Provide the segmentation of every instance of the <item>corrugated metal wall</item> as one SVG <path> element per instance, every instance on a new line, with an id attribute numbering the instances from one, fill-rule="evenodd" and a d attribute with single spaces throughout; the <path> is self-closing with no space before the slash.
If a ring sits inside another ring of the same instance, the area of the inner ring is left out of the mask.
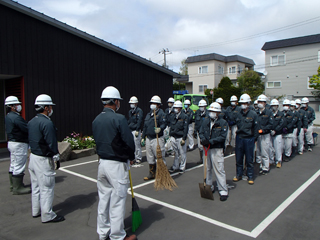
<path id="1" fill-rule="evenodd" d="M 73 131 L 91 135 L 91 123 L 95 117 L 102 109 L 100 98 L 102 90 L 108 85 L 112 85 L 118 88 L 124 100 L 119 111 L 127 116 L 129 108 L 128 100 L 133 94 L 139 98 L 139 105 L 144 111 L 144 115 L 149 109 L 149 99 L 156 94 L 162 98 L 163 104 L 172 94 L 172 76 L 166 74 L 150 67 L 90 42 L 4 6 L 0 5 L 0 74 L 19 75 L 24 76 L 26 108 L 26 120 L 29 121 L 35 114 L 33 106 L 35 98 L 40 94 L 45 93 L 50 95 L 56 104 L 52 119 L 58 129 L 58 137 L 61 141 L 65 136 Z"/>

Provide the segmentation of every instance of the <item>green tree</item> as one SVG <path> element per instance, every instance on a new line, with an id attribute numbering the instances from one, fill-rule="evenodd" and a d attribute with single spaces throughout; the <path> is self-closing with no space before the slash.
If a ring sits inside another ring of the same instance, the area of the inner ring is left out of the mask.
<path id="1" fill-rule="evenodd" d="M 186 87 L 184 83 L 174 82 L 173 85 L 173 91 L 178 90 L 185 90 Z"/>
<path id="2" fill-rule="evenodd" d="M 182 75 L 188 75 L 188 66 L 186 62 L 186 59 L 183 59 L 181 62 L 181 64 L 179 74 Z"/>
<path id="3" fill-rule="evenodd" d="M 246 70 L 241 73 L 241 74 L 237 79 L 238 84 L 241 91 L 241 94 L 245 93 L 249 94 L 252 100 L 252 101 L 257 98 L 260 94 L 262 94 L 265 88 L 265 86 L 263 82 L 262 83 L 261 78 L 258 73 L 253 70 Z"/>
<path id="4" fill-rule="evenodd" d="M 312 87 L 316 90 L 311 92 L 315 97 L 320 98 L 320 67 L 319 65 L 317 72 L 319 73 L 314 75 L 309 79 L 310 87 Z"/>
<path id="5" fill-rule="evenodd" d="M 220 97 L 224 100 L 224 102 L 223 106 L 226 107 L 230 105 L 230 99 L 232 95 L 236 95 L 239 99 L 241 92 L 239 88 L 234 86 L 231 81 L 229 77 L 223 77 L 218 85 L 218 88 L 211 89 L 207 89 L 205 92 L 205 93 L 208 97 L 209 101 L 210 104 L 212 101 L 212 96 L 210 93 L 211 90 L 213 90 L 214 94 L 214 100 Z"/>

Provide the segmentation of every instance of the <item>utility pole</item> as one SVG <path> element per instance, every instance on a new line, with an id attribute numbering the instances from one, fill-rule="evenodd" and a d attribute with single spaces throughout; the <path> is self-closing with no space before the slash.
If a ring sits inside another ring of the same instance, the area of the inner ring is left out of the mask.
<path id="1" fill-rule="evenodd" d="M 166 59 L 166 55 L 168 54 L 172 54 L 167 47 L 166 50 L 164 47 L 163 49 L 159 51 L 159 55 L 160 53 L 164 54 L 164 67 L 167 68 Z"/>

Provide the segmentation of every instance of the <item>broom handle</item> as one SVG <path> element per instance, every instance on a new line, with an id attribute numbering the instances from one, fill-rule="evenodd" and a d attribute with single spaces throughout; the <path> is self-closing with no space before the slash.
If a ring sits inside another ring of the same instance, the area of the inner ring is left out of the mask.
<path id="1" fill-rule="evenodd" d="M 131 172 L 129 168 L 129 174 L 130 184 L 131 190 L 132 198 L 134 198 L 133 186 L 132 181 Z"/>
<path id="2" fill-rule="evenodd" d="M 154 116 L 155 128 L 157 128 L 156 114 L 155 109 L 154 110 Z M 156 133 L 157 141 L 157 145 L 159 145 L 158 133 Z"/>

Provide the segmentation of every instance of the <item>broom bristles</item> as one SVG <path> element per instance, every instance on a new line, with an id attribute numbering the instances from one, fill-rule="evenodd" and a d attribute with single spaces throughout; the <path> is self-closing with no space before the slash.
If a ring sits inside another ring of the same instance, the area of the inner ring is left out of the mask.
<path id="1" fill-rule="evenodd" d="M 142 219 L 140 210 L 138 205 L 135 199 L 136 198 L 132 198 L 132 232 L 134 233 L 139 227 L 142 223 Z"/>

